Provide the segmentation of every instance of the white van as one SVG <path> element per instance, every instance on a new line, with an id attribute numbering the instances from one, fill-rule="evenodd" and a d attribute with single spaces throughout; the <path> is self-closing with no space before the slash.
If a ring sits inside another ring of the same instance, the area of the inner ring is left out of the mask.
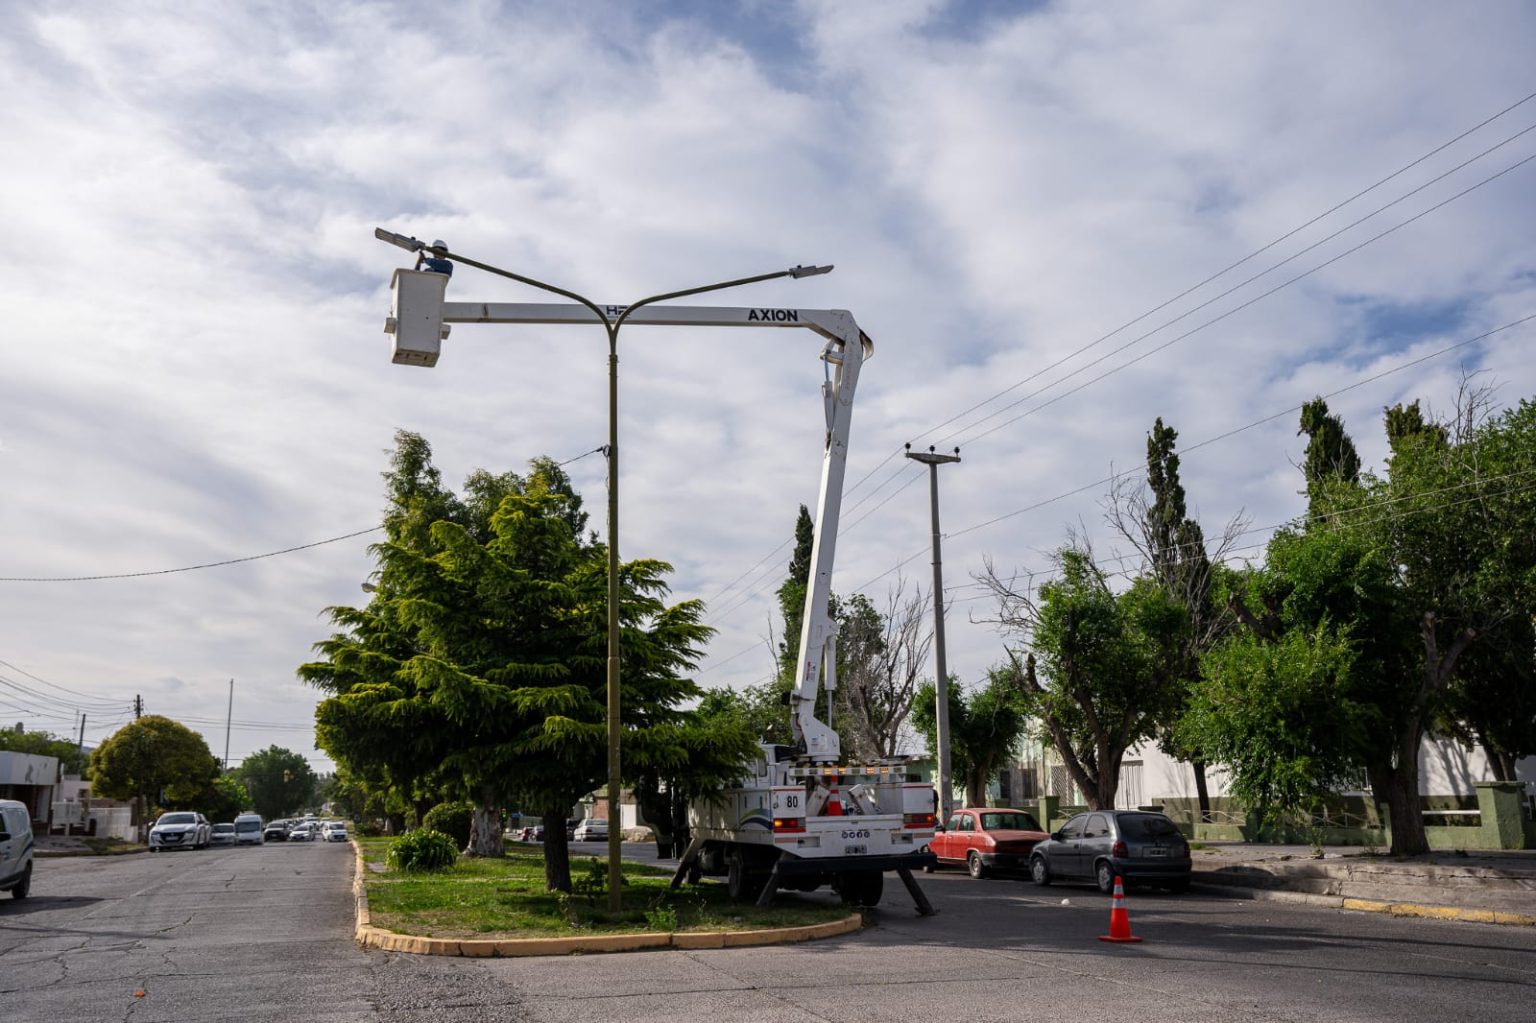
<path id="1" fill-rule="evenodd" d="M 34 842 L 29 811 L 26 805 L 18 801 L 0 799 L 0 891 L 9 890 L 15 899 L 25 899 L 29 893 L 33 867 Z"/>
<path id="2" fill-rule="evenodd" d="M 236 845 L 253 844 L 262 845 L 264 841 L 264 824 L 262 818 L 256 814 L 243 814 L 236 817 L 234 823 Z"/>

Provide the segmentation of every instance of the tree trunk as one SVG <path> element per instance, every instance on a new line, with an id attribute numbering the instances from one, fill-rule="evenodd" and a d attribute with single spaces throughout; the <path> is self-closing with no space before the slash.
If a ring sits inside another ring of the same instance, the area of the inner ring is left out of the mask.
<path id="1" fill-rule="evenodd" d="M 1495 781 L 1517 781 L 1515 770 L 1516 758 L 1511 754 L 1495 750 L 1485 740 L 1483 748 Z"/>
<path id="2" fill-rule="evenodd" d="M 505 855 L 505 850 L 497 794 L 493 785 L 488 783 L 482 786 L 481 801 L 475 808 L 472 818 L 468 847 L 464 852 L 471 857 L 490 857 L 499 858 Z"/>
<path id="3" fill-rule="evenodd" d="M 979 772 L 973 772 L 966 778 L 966 807 L 983 807 L 987 805 L 986 798 L 986 775 Z"/>
<path id="4" fill-rule="evenodd" d="M 1203 759 L 1197 758 L 1190 761 L 1193 769 L 1197 794 L 1199 813 L 1199 821 L 1203 823 L 1211 823 L 1210 799 L 1206 774 L 1206 766 Z"/>
<path id="5" fill-rule="evenodd" d="M 546 888 L 551 891 L 571 892 L 571 885 L 569 851 L 566 833 L 566 806 L 553 810 L 546 810 L 543 817 Z"/>
<path id="6" fill-rule="evenodd" d="M 1418 790 L 1416 759 L 1407 771 L 1401 763 L 1392 770 L 1385 792 L 1387 799 L 1391 829 L 1391 855 L 1413 855 L 1429 852 Z"/>

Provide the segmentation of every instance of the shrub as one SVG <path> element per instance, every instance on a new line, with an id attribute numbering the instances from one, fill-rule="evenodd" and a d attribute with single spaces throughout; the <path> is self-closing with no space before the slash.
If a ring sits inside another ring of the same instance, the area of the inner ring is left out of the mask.
<path id="1" fill-rule="evenodd" d="M 474 808 L 474 804 L 464 801 L 440 803 L 427 812 L 422 821 L 421 827 L 440 832 L 452 838 L 457 844 L 457 849 L 464 849 L 468 845 Z"/>
<path id="2" fill-rule="evenodd" d="M 406 872 L 423 872 L 444 870 L 454 865 L 458 855 L 458 848 L 451 837 L 438 831 L 423 828 L 409 832 L 391 845 L 387 857 L 388 864 L 394 869 Z"/>

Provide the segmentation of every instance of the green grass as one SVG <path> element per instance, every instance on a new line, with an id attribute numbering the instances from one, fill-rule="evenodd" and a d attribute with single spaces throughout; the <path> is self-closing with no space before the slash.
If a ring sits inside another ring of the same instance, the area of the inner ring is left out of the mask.
<path id="1" fill-rule="evenodd" d="M 521 938 L 566 936 L 577 933 L 744 930 L 799 926 L 841 919 L 850 911 L 842 906 L 780 892 L 767 910 L 735 902 L 718 882 L 669 888 L 672 870 L 624 862 L 623 908 L 617 915 L 607 912 L 606 858 L 572 858 L 573 894 L 546 891 L 542 848 L 511 848 L 501 860 L 460 858 L 452 869 L 435 874 L 404 874 L 388 869 L 386 858 L 391 838 L 362 838 L 371 924 L 396 932 L 443 938 Z"/>

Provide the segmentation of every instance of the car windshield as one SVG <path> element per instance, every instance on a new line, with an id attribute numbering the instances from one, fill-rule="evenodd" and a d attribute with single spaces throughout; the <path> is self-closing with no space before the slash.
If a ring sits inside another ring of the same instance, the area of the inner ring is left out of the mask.
<path id="1" fill-rule="evenodd" d="M 1179 833 L 1176 825 L 1168 818 L 1160 815 L 1137 814 L 1121 816 L 1119 820 L 1120 829 L 1123 837 L 1131 839 L 1158 838 L 1173 836 Z"/>
<path id="2" fill-rule="evenodd" d="M 254 820 L 250 821 L 237 821 L 234 826 L 237 830 L 244 831 L 253 831 L 260 830 L 260 822 Z"/>
<path id="3" fill-rule="evenodd" d="M 194 813 L 170 813 L 162 816 L 157 823 L 157 826 L 194 824 L 198 822 Z"/>
<path id="4" fill-rule="evenodd" d="M 1008 830 L 1027 830 L 1036 831 L 1040 830 L 1038 823 L 1029 814 L 1020 812 L 1010 812 L 1006 813 L 985 813 L 981 815 L 982 828 L 987 831 Z"/>

